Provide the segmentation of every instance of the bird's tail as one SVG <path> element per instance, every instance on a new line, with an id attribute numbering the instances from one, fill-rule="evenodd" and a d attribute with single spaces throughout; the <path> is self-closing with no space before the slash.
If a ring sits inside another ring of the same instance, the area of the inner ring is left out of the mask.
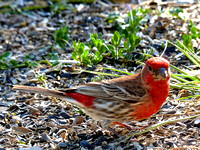
<path id="1" fill-rule="evenodd" d="M 56 98 L 66 99 L 68 97 L 65 93 L 65 92 L 57 90 L 52 90 L 40 87 L 25 86 L 23 85 L 14 85 L 13 88 L 13 90 L 17 90 L 22 91 L 33 93 L 37 93 L 49 96 L 58 97 Z"/>

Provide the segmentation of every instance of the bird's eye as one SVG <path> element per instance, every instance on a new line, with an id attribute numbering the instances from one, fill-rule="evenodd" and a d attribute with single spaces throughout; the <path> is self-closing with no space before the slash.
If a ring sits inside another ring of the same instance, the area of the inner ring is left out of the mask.
<path id="1" fill-rule="evenodd" d="M 149 66 L 149 71 L 153 71 L 152 67 Z"/>

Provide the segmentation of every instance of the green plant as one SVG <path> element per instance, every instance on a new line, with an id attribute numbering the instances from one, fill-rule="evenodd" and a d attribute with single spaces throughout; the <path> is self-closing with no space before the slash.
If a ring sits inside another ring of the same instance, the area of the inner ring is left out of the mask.
<path id="1" fill-rule="evenodd" d="M 39 66 L 39 63 L 30 61 L 28 60 L 24 60 L 23 63 L 20 62 L 14 59 L 12 59 L 12 52 L 6 52 L 0 56 L 0 70 L 6 70 L 12 68 L 26 67 L 35 66 L 33 67 L 38 66 Z"/>
<path id="2" fill-rule="evenodd" d="M 188 27 L 190 31 L 190 33 L 188 34 L 183 34 L 182 39 L 183 37 L 183 43 L 177 42 L 178 46 L 182 48 L 183 49 L 184 49 L 183 45 L 184 46 L 189 49 L 193 51 L 195 51 L 193 47 L 193 41 L 198 39 L 199 37 L 200 39 L 200 30 L 194 25 L 192 21 L 190 21 L 190 23 Z"/>
<path id="3" fill-rule="evenodd" d="M 131 59 L 131 54 L 135 49 L 138 45 L 139 46 L 141 39 L 140 37 L 135 34 L 137 33 L 132 33 L 134 34 L 129 34 L 128 39 L 127 37 L 127 41 L 124 42 L 124 51 L 126 51 L 126 56 L 124 57 L 128 60 Z"/>
<path id="4" fill-rule="evenodd" d="M 143 9 L 145 10 L 141 9 L 137 10 L 133 9 L 134 10 L 130 10 L 128 13 L 128 26 L 124 29 L 127 31 L 132 33 L 136 33 L 140 30 L 140 26 L 141 22 L 145 17 L 149 11 L 148 9 Z"/>
<path id="5" fill-rule="evenodd" d="M 54 38 L 55 42 L 62 48 L 64 49 L 70 38 L 69 35 L 69 27 L 67 26 L 63 26 L 65 27 L 59 28 L 59 29 L 55 31 Z"/>
<path id="6" fill-rule="evenodd" d="M 112 57 L 119 59 L 119 57 L 123 57 L 127 60 L 129 60 L 132 58 L 131 54 L 140 43 L 141 41 L 141 39 L 138 35 L 137 37 L 137 33 L 140 29 L 140 26 L 142 21 L 149 12 L 149 10 L 147 9 L 131 10 L 130 8 L 130 10 L 128 13 L 128 19 L 126 23 L 121 26 L 121 33 L 120 33 L 117 31 L 115 31 L 114 35 L 111 40 L 111 45 L 107 45 L 109 50 L 110 52 L 111 50 Z M 124 42 L 124 47 L 120 48 L 119 47 L 123 40 Z M 120 17 L 116 16 L 114 17 L 118 18 Z M 122 22 L 121 20 L 120 25 Z"/>
<path id="7" fill-rule="evenodd" d="M 125 58 L 126 59 L 128 60 L 131 59 L 131 55 L 130 55 L 140 43 L 141 41 L 141 39 L 138 35 L 137 37 L 137 33 L 140 29 L 140 26 L 141 22 L 149 12 L 149 10 L 147 9 L 140 9 L 138 10 L 133 10 L 128 12 L 128 25 L 122 30 L 122 34 L 126 35 L 125 36 L 125 39 L 123 51 L 126 53 Z"/>
<path id="8" fill-rule="evenodd" d="M 119 13 L 113 13 L 109 14 L 109 15 L 106 19 L 108 23 L 115 23 L 116 29 L 126 35 L 127 38 L 127 34 L 126 30 L 127 31 L 133 32 L 131 33 L 138 32 L 140 30 L 140 26 L 141 24 L 146 22 L 147 20 L 144 19 L 146 15 L 150 12 L 150 9 L 142 9 L 144 8 L 138 9 L 133 9 L 133 10 L 127 5 L 129 10 L 128 15 L 128 17 L 123 17 L 125 16 Z"/>
<path id="9" fill-rule="evenodd" d="M 48 61 L 47 63 L 51 66 L 55 66 L 58 65 L 59 55 L 58 57 L 58 52 L 54 52 L 56 51 L 50 53 L 49 52 L 45 58 L 47 59 L 45 60 Z M 51 65 L 48 60 L 54 60 L 54 61 Z"/>
<path id="10" fill-rule="evenodd" d="M 106 19 L 106 22 L 107 20 L 108 24 L 112 24 L 112 27 L 119 31 L 121 31 L 124 24 L 125 26 L 126 22 L 123 15 L 119 13 L 113 12 L 115 13 L 110 13 Z"/>
<path id="11" fill-rule="evenodd" d="M 179 14 L 182 13 L 183 13 L 183 9 L 182 9 L 178 7 L 176 8 L 172 8 L 170 11 L 169 9 L 169 13 L 173 16 L 183 20 L 185 20 L 185 18 Z"/>
<path id="12" fill-rule="evenodd" d="M 200 29 L 197 28 L 191 20 L 190 23 L 188 27 L 190 30 L 192 39 L 193 39 L 197 40 L 195 39 L 200 38 Z"/>
<path id="13" fill-rule="evenodd" d="M 118 59 L 120 58 L 118 57 L 123 57 L 123 52 L 124 52 L 122 48 L 119 48 L 120 45 L 122 40 L 125 36 L 124 34 L 120 35 L 121 34 L 117 31 L 115 31 L 115 32 L 111 39 L 111 45 L 107 45 L 107 46 L 109 50 L 110 52 L 111 50 L 112 57 Z"/>
<path id="14" fill-rule="evenodd" d="M 193 95 L 192 95 L 185 97 L 179 98 L 179 100 L 188 99 L 194 98 L 199 96 L 200 94 L 200 74 L 198 70 L 191 70 L 193 69 L 188 70 L 188 69 L 183 71 L 176 67 L 172 65 L 171 66 L 172 68 L 179 72 L 179 73 L 170 75 L 172 76 L 175 83 L 176 84 L 171 84 L 171 88 L 180 89 L 188 90 L 193 92 Z M 200 57 L 191 49 L 185 46 L 184 43 L 178 40 L 177 41 L 178 45 L 172 44 L 175 46 L 182 52 L 183 52 L 185 56 L 187 56 L 192 63 L 196 65 L 200 68 Z"/>
<path id="15" fill-rule="evenodd" d="M 96 49 L 94 48 L 98 49 L 90 54 L 92 55 L 91 59 L 92 58 L 91 60 L 92 64 L 96 65 L 97 64 L 102 61 L 105 53 L 107 49 L 106 45 L 105 44 L 105 40 L 103 40 L 101 39 L 102 35 L 100 33 L 99 37 L 97 33 L 95 33 L 91 35 L 91 39 L 93 43 L 93 45 L 92 49 Z"/>
<path id="16" fill-rule="evenodd" d="M 37 80 L 40 82 L 42 82 L 44 87 L 47 87 L 47 78 L 45 73 L 39 74 L 38 72 L 37 74 Z"/>
<path id="17" fill-rule="evenodd" d="M 119 31 L 115 31 L 114 34 L 111 39 L 111 43 L 107 45 L 104 39 L 102 39 L 102 35 L 98 35 L 97 33 L 92 34 L 91 37 L 91 42 L 89 43 L 73 42 L 73 45 L 74 51 L 72 54 L 73 59 L 77 60 L 78 61 L 82 64 L 92 66 L 90 65 L 95 65 L 102 61 L 104 57 L 104 56 L 108 54 L 105 52 L 110 52 L 112 57 L 118 60 L 120 58 L 124 59 L 124 58 L 128 60 L 132 58 L 131 54 L 140 43 L 141 39 L 137 34 L 137 33 L 140 29 L 140 24 L 141 22 L 149 11 L 150 10 L 145 10 L 141 9 L 137 10 L 131 10 L 128 14 L 128 20 L 127 24 L 122 27 L 121 28 L 121 34 Z M 118 16 L 114 16 L 114 18 L 118 18 Z"/>
<path id="18" fill-rule="evenodd" d="M 102 60 L 107 49 L 106 45 L 105 44 L 105 40 L 100 39 L 102 35 L 98 36 L 97 33 L 95 33 L 91 35 L 91 42 L 93 43 L 89 43 L 85 44 L 80 42 L 81 41 L 75 42 L 74 40 L 73 45 L 74 50 L 72 54 L 73 59 L 78 61 L 83 64 L 86 65 L 90 66 L 95 65 L 102 61 Z"/>
<path id="19" fill-rule="evenodd" d="M 10 68 L 9 63 L 8 65 L 7 61 L 12 55 L 12 53 L 10 52 L 6 52 L 0 56 L 0 69 L 3 70 Z"/>
<path id="20" fill-rule="evenodd" d="M 188 48 L 192 50 L 193 50 L 193 47 L 192 36 L 187 34 L 183 34 L 182 39 L 183 37 L 183 45 L 184 45 Z M 180 45 L 183 49 L 184 47 L 180 44 L 179 42 L 179 47 Z"/>
<path id="21" fill-rule="evenodd" d="M 89 65 L 91 64 L 91 60 L 89 59 L 91 59 L 91 55 L 89 53 L 89 47 L 88 47 L 83 43 L 79 42 L 81 41 L 75 42 L 74 40 L 73 44 L 74 52 L 73 50 L 72 57 L 73 59 L 80 62 L 81 63 L 85 65 Z"/>
<path id="22" fill-rule="evenodd" d="M 48 3 L 50 3 L 50 9 L 52 14 L 60 13 L 64 10 L 69 9 L 67 10 L 72 10 L 73 9 L 71 5 L 68 4 L 69 1 L 67 0 L 50 0 L 52 1 Z"/>

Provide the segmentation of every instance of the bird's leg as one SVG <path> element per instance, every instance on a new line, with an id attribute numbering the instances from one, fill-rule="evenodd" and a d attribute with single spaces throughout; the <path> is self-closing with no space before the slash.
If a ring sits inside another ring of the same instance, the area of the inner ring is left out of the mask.
<path id="1" fill-rule="evenodd" d="M 115 130 L 114 129 L 109 126 L 111 125 L 118 125 L 123 127 L 130 131 L 136 131 L 142 128 L 138 128 L 124 123 L 117 122 L 113 122 L 109 120 L 103 120 L 102 123 L 102 125 L 104 129 L 108 129 L 110 131 L 115 132 L 113 133 L 117 134 Z"/>
<path id="2" fill-rule="evenodd" d="M 107 132 L 110 136 L 110 132 L 114 133 L 115 135 L 120 136 L 120 134 L 119 133 L 115 131 L 116 130 L 109 126 L 113 124 L 113 122 L 109 120 L 103 120 L 102 123 L 102 128 L 108 131 Z"/>
<path id="3" fill-rule="evenodd" d="M 141 128 L 134 127 L 124 123 L 117 122 L 113 122 L 113 124 L 121 126 L 131 131 L 132 130 L 136 131 L 140 129 Z"/>

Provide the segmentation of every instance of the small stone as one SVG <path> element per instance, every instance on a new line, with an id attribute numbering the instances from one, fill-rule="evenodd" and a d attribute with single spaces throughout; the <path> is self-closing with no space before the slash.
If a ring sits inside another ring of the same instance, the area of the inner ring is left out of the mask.
<path id="1" fill-rule="evenodd" d="M 83 121 L 84 119 L 85 118 L 81 116 L 77 116 L 74 121 L 75 124 L 81 124 Z"/>
<path id="2" fill-rule="evenodd" d="M 62 125 L 67 124 L 67 120 L 58 120 L 59 124 L 64 124 Z"/>
<path id="3" fill-rule="evenodd" d="M 41 141 L 46 142 L 51 142 L 52 141 L 50 137 L 49 138 L 49 134 L 48 136 L 45 132 L 43 135 L 42 133 Z"/>
<path id="4" fill-rule="evenodd" d="M 176 112 L 176 110 L 172 110 L 172 111 L 167 112 L 167 114 L 175 114 Z"/>
<path id="5" fill-rule="evenodd" d="M 13 112 L 19 110 L 19 107 L 16 105 L 13 105 L 9 106 L 10 107 L 6 110 L 8 111 L 12 111 Z"/>
<path id="6" fill-rule="evenodd" d="M 0 119 L 4 119 L 4 115 L 0 114 Z"/>
<path id="7" fill-rule="evenodd" d="M 11 127 L 11 125 L 10 124 L 6 124 L 5 127 L 5 128 L 10 129 Z"/>
<path id="8" fill-rule="evenodd" d="M 22 135 L 32 133 L 32 130 L 29 129 L 24 127 L 15 127 L 11 128 L 14 130 L 14 133 Z"/>
<path id="9" fill-rule="evenodd" d="M 9 79 L 12 83 L 13 84 L 17 84 L 18 82 L 15 78 L 11 77 Z"/>
<path id="10" fill-rule="evenodd" d="M 103 150 L 101 146 L 98 146 L 93 149 L 95 150 Z"/>
<path id="11" fill-rule="evenodd" d="M 66 148 L 67 147 L 67 143 L 64 143 L 62 142 L 57 145 L 61 148 Z"/>
<path id="12" fill-rule="evenodd" d="M 63 112 L 62 111 L 59 115 L 63 117 L 64 119 L 68 119 L 71 118 L 67 113 Z"/>
<path id="13" fill-rule="evenodd" d="M 88 141 L 84 141 L 84 140 L 79 143 L 84 147 L 86 147 L 90 149 L 92 148 L 92 146 Z"/>
<path id="14" fill-rule="evenodd" d="M 168 142 L 165 144 L 169 147 L 172 147 L 174 144 L 172 142 Z"/>
<path id="15" fill-rule="evenodd" d="M 153 144 L 154 147 L 157 147 L 158 145 L 157 141 L 156 143 L 155 141 Z"/>
<path id="16" fill-rule="evenodd" d="M 198 127 L 199 129 L 200 125 L 200 119 L 198 119 L 194 121 L 194 127 Z"/>
<path id="17" fill-rule="evenodd" d="M 10 121 L 10 124 L 16 124 L 18 121 L 17 120 L 12 118 Z"/>
<path id="18" fill-rule="evenodd" d="M 39 115 L 40 112 L 39 109 L 35 108 L 31 106 L 28 107 L 28 112 L 33 115 L 37 115 L 35 116 Z"/>
<path id="19" fill-rule="evenodd" d="M 87 134 L 86 133 L 83 133 L 76 135 L 83 140 L 86 140 L 87 138 Z"/>
<path id="20" fill-rule="evenodd" d="M 69 78 L 73 75 L 70 73 L 64 73 L 59 76 L 62 78 Z"/>

